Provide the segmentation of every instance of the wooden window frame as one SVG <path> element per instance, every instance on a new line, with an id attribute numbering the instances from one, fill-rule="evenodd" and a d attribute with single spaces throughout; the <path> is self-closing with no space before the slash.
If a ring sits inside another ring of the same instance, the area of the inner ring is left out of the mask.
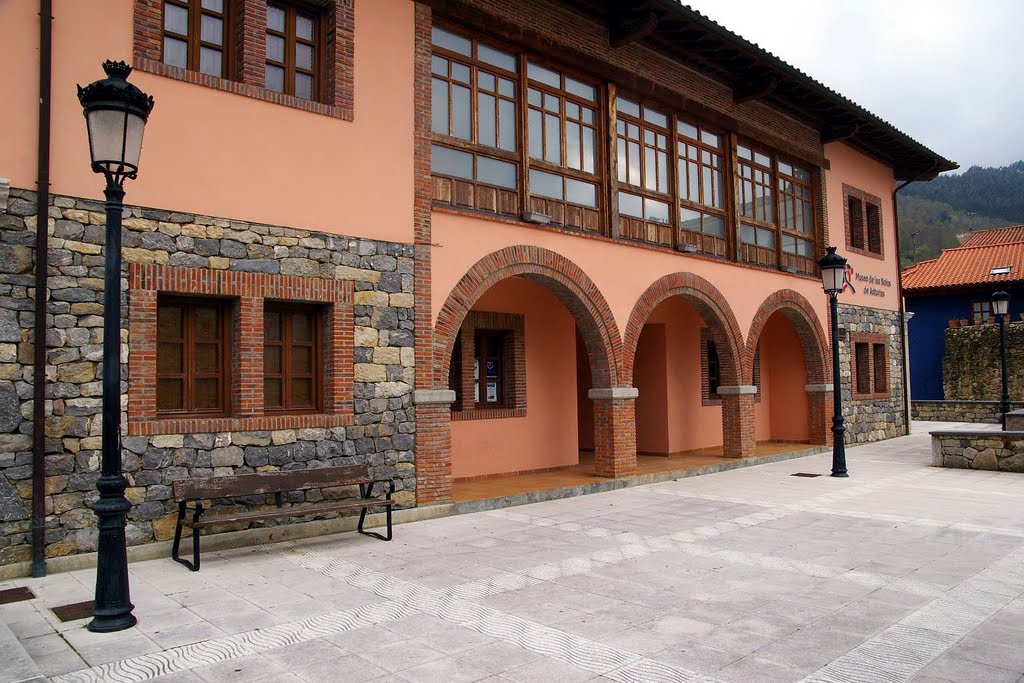
<path id="1" fill-rule="evenodd" d="M 231 299 L 211 298 L 165 295 L 157 298 L 157 321 L 161 307 L 180 306 L 184 308 L 183 323 L 183 337 L 179 340 L 168 341 L 160 336 L 158 323 L 155 334 L 155 347 L 158 351 L 161 343 L 174 343 L 182 345 L 183 369 L 180 375 L 182 382 L 183 408 L 179 410 L 160 409 L 157 403 L 156 415 L 158 419 L 166 419 L 188 417 L 212 418 L 229 416 L 232 412 L 232 363 L 234 343 L 232 338 L 233 320 L 233 303 Z M 196 307 L 214 307 L 218 309 L 219 321 L 218 340 L 219 344 L 217 381 L 220 406 L 214 409 L 199 410 L 194 407 L 194 386 L 197 376 L 195 365 L 195 339 L 193 335 L 195 311 Z M 154 370 L 154 379 L 157 385 L 167 375 L 161 374 L 157 365 Z"/>
<path id="2" fill-rule="evenodd" d="M 846 246 L 849 251 L 872 258 L 881 260 L 885 259 L 885 239 L 884 222 L 882 218 L 882 203 L 880 198 L 849 185 L 843 184 L 843 204 Z"/>
<path id="3" fill-rule="evenodd" d="M 692 244 L 702 253 L 719 257 L 728 257 L 732 221 L 730 216 L 729 149 L 729 136 L 688 117 L 674 115 L 672 123 L 674 129 L 675 163 L 673 169 L 677 176 L 673 188 L 678 211 L 675 222 L 678 227 L 677 248 L 687 249 L 687 245 Z M 689 210 L 722 219 L 725 231 L 721 237 L 704 232 L 703 225 L 700 233 L 683 228 L 682 210 Z M 721 175 L 721 206 L 717 207 L 704 203 L 705 187 L 705 169 L 715 172 L 714 164 L 708 165 L 704 160 L 705 153 L 719 157 L 720 165 L 718 171 Z M 697 164 L 697 189 L 699 200 L 684 198 L 681 189 L 684 176 L 679 170 L 681 164 Z M 680 144 L 697 148 L 698 159 L 694 161 L 680 153 Z M 678 130 L 682 122 L 697 129 L 697 139 L 689 137 Z M 715 147 L 702 140 L 705 133 L 719 137 L 719 146 Z M 696 243 L 684 241 L 688 239 L 697 239 Z"/>
<path id="4" fill-rule="evenodd" d="M 892 342 L 888 335 L 880 333 L 856 333 L 850 332 L 849 349 L 851 369 L 851 392 L 853 400 L 869 400 L 888 399 L 892 397 L 891 363 L 889 348 Z M 863 368 L 863 363 L 857 356 L 858 345 L 863 345 L 867 350 L 867 368 Z M 876 355 L 880 349 L 884 357 L 883 367 L 879 369 Z M 868 390 L 864 392 L 858 375 L 863 371 Z M 879 385 L 882 378 L 884 378 L 884 387 Z M 879 376 L 878 372 L 885 373 Z"/>
<path id="5" fill-rule="evenodd" d="M 205 74 L 217 78 L 232 78 L 234 74 L 234 48 L 235 18 L 233 0 L 223 0 L 222 12 L 216 12 L 202 7 L 202 0 L 163 0 L 161 4 L 160 27 L 161 41 L 160 46 L 161 62 L 166 60 L 164 40 L 169 37 L 186 43 L 186 69 L 200 73 L 205 73 L 200 70 L 201 58 L 201 49 L 205 47 L 220 51 L 222 55 L 222 69 L 221 74 Z M 187 36 L 167 31 L 165 17 L 167 4 L 175 6 L 188 11 L 188 21 Z M 222 20 L 222 45 L 216 45 L 202 40 L 202 18 L 204 14 Z"/>
<path id="6" fill-rule="evenodd" d="M 990 299 L 985 299 L 978 301 L 973 301 L 971 307 L 971 320 L 974 325 L 985 324 L 991 319 L 994 319 L 992 312 Z"/>
<path id="7" fill-rule="evenodd" d="M 659 107 L 647 104 L 644 100 L 633 98 L 617 93 L 615 100 L 610 106 L 615 108 L 615 129 L 612 137 L 616 146 L 616 167 L 610 177 L 617 203 L 619 219 L 619 235 L 625 239 L 633 239 L 672 248 L 676 245 L 675 227 L 678 223 L 677 191 L 675 117 Z M 638 145 L 640 185 L 630 182 L 627 171 L 627 180 L 621 180 L 619 171 L 623 161 L 618 148 L 620 140 L 628 153 L 630 144 Z M 663 153 L 665 161 L 666 192 L 647 187 L 648 171 L 647 150 L 652 150 L 655 157 L 655 185 L 657 181 L 658 153 Z M 623 194 L 641 197 L 644 217 L 624 216 L 621 207 L 621 198 Z M 668 212 L 667 222 L 646 219 L 646 204 L 648 200 L 664 204 Z M 644 117 L 647 108 L 666 118 L 666 126 L 662 127 Z M 620 110 L 620 101 L 625 101 L 637 106 L 641 112 L 639 117 Z M 629 137 L 629 126 L 637 127 L 640 135 L 635 139 Z M 647 142 L 647 132 L 655 136 L 655 142 L 653 146 Z M 658 148 L 658 136 L 665 140 L 664 148 Z M 626 129 L 625 134 L 619 130 L 620 121 Z"/>
<path id="8" fill-rule="evenodd" d="M 324 395 L 322 378 L 324 374 L 325 362 L 325 347 L 324 343 L 325 313 L 323 306 L 314 304 L 306 304 L 288 301 L 266 300 L 264 306 L 264 327 L 267 312 L 275 312 L 281 314 L 282 338 L 280 344 L 268 342 L 264 336 L 264 346 L 272 345 L 281 347 L 281 371 L 276 378 L 281 380 L 282 399 L 285 404 L 290 403 L 292 372 L 286 370 L 289 364 L 293 342 L 290 334 L 286 334 L 289 328 L 288 321 L 297 313 L 313 316 L 312 352 L 313 367 L 311 375 L 314 403 L 309 407 L 294 407 L 290 405 L 284 405 L 280 407 L 269 407 L 266 403 L 264 384 L 264 410 L 267 415 L 283 415 L 320 414 L 324 408 Z M 264 363 L 263 377 L 265 382 L 268 377 Z"/>
<path id="9" fill-rule="evenodd" d="M 456 392 L 456 402 L 452 404 L 452 420 L 492 419 L 525 417 L 527 412 L 525 324 L 523 315 L 480 311 L 470 311 L 460 328 L 453 349 L 453 356 L 449 369 L 449 388 Z M 478 332 L 500 332 L 505 334 L 501 372 L 503 397 L 501 405 L 475 401 L 474 392 L 474 362 Z"/>
<path id="10" fill-rule="evenodd" d="M 475 406 L 477 410 L 499 410 L 507 407 L 507 383 L 506 370 L 509 363 L 508 347 L 510 346 L 512 331 L 477 328 L 474 332 L 474 360 L 480 363 L 474 363 L 474 371 L 479 370 L 479 378 L 474 373 L 474 390 Z M 497 373 L 495 379 L 497 386 L 497 401 L 491 402 L 484 400 L 484 387 L 491 379 L 485 372 L 486 362 L 493 359 L 498 363 Z M 479 385 L 479 392 L 475 389 Z"/>
<path id="11" fill-rule="evenodd" d="M 701 392 L 702 400 L 702 406 L 720 406 L 723 402 L 721 396 L 717 395 L 717 390 L 712 391 L 712 357 L 711 352 L 713 348 L 718 359 L 719 375 L 719 386 L 721 378 L 721 358 L 716 345 L 708 328 L 701 328 L 700 333 Z"/>
<path id="12" fill-rule="evenodd" d="M 265 64 L 284 69 L 284 90 L 276 92 L 303 100 L 323 102 L 323 77 L 327 38 L 324 17 L 325 13 L 324 8 L 290 0 L 276 0 L 267 3 L 268 10 L 272 7 L 285 12 L 285 29 L 283 33 L 270 27 L 268 20 L 264 18 L 264 35 L 273 35 L 285 40 L 285 59 L 284 63 L 271 60 L 265 49 Z M 299 68 L 296 63 L 296 48 L 299 43 L 310 46 L 313 52 L 312 69 Z M 299 14 L 305 16 L 313 20 L 313 40 L 309 41 L 298 37 L 296 25 Z M 313 81 L 311 97 L 307 98 L 296 94 L 296 77 L 299 73 L 311 76 Z"/>

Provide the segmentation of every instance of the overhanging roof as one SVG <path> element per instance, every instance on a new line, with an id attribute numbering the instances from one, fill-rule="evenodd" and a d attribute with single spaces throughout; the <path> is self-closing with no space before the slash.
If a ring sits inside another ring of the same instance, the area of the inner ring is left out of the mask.
<path id="1" fill-rule="evenodd" d="M 691 8 L 674 0 L 566 0 L 569 4 L 607 24 L 613 47 L 636 41 L 686 64 L 698 66 L 700 70 L 732 86 L 736 101 L 757 99 L 820 130 L 823 142 L 839 140 L 893 168 L 898 180 L 930 180 L 940 172 L 958 169 L 958 164 L 939 155 L 877 116 L 753 43 L 732 32 Z"/>

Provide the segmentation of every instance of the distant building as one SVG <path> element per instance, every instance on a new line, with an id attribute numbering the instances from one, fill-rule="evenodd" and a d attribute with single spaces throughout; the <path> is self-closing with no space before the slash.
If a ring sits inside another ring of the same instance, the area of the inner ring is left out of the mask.
<path id="1" fill-rule="evenodd" d="M 982 324 L 991 318 L 991 295 L 1001 288 L 1011 295 L 1009 312 L 1012 320 L 1024 312 L 1024 225 L 989 230 L 970 234 L 960 247 L 944 250 L 940 257 L 917 264 L 904 271 L 903 286 L 907 310 L 915 315 L 909 323 L 909 346 L 911 377 L 911 396 L 916 400 L 944 400 L 942 365 L 945 329 L 951 324 Z"/>

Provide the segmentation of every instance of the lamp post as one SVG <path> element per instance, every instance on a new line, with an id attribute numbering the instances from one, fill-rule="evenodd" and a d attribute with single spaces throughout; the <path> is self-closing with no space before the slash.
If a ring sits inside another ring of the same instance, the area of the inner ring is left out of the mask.
<path id="1" fill-rule="evenodd" d="M 992 294 L 992 309 L 994 314 L 998 318 L 1000 330 L 1000 355 L 1002 392 L 1000 406 L 1002 429 L 1006 431 L 1006 416 L 1010 409 L 1010 400 L 1008 388 L 1008 379 L 1006 349 L 1006 340 L 1005 317 L 1008 313 L 1009 295 L 1006 291 L 1001 290 Z"/>
<path id="2" fill-rule="evenodd" d="M 127 513 L 132 506 L 124 495 L 127 483 L 122 473 L 120 373 L 121 351 L 121 242 L 124 180 L 136 178 L 141 150 L 144 127 L 153 106 L 153 98 L 125 80 L 133 69 L 124 62 L 105 61 L 102 66 L 108 77 L 77 89 L 87 123 L 92 171 L 103 174 L 106 180 L 105 203 L 106 219 L 104 281 L 102 404 L 102 454 L 101 475 L 97 483 L 100 496 L 93 508 L 98 518 L 99 535 L 96 586 L 93 619 L 87 626 L 91 632 L 112 632 L 129 628 L 137 622 L 130 599 L 125 530 Z"/>
<path id="3" fill-rule="evenodd" d="M 845 455 L 845 429 L 842 408 L 842 398 L 840 376 L 838 308 L 838 294 L 845 288 L 847 259 L 836 254 L 836 247 L 827 247 L 827 253 L 818 263 L 821 273 L 823 287 L 830 300 L 832 348 L 833 384 L 833 460 L 831 477 L 848 477 Z"/>

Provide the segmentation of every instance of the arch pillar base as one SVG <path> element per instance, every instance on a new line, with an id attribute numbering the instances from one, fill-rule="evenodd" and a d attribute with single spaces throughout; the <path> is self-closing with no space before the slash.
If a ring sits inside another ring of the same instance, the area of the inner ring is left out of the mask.
<path id="1" fill-rule="evenodd" d="M 756 387 L 737 386 L 739 387 L 720 387 L 718 392 L 722 400 L 723 438 L 723 452 L 726 457 L 744 457 L 754 455 L 756 447 L 754 405 L 755 406 Z"/>
<path id="2" fill-rule="evenodd" d="M 636 434 L 635 401 L 639 391 L 632 387 L 590 389 L 588 396 L 593 400 L 594 410 L 595 440 L 595 474 L 602 477 L 617 478 L 635 474 L 637 465 L 636 454 Z"/>
<path id="3" fill-rule="evenodd" d="M 813 384 L 807 385 L 809 413 L 808 417 L 809 423 L 809 441 L 814 444 L 823 445 L 832 445 L 831 420 L 834 406 L 833 399 L 833 384 Z"/>
<path id="4" fill-rule="evenodd" d="M 422 390 L 414 392 L 416 420 L 416 468 L 417 480 L 416 489 L 417 505 L 425 505 L 451 503 L 453 482 L 451 452 L 451 405 L 455 400 L 455 391 L 445 390 Z"/>

